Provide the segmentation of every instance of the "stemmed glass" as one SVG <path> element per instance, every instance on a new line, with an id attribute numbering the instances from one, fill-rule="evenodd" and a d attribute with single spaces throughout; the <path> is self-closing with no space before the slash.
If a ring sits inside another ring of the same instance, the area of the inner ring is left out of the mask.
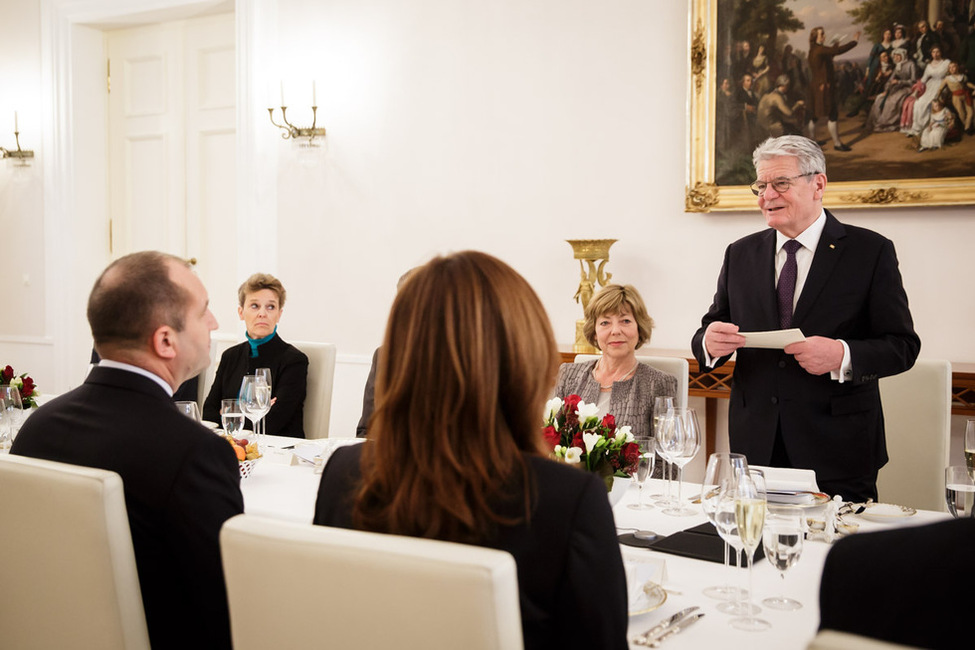
<path id="1" fill-rule="evenodd" d="M 177 401 L 176 404 L 179 411 L 184 415 L 197 422 L 201 422 L 202 420 L 198 404 L 194 401 Z"/>
<path id="2" fill-rule="evenodd" d="M 796 506 L 782 505 L 768 508 L 763 536 L 763 544 L 766 558 L 774 568 L 778 570 L 784 582 L 786 571 L 797 562 L 802 552 L 804 533 L 802 522 L 802 511 Z M 789 611 L 802 608 L 802 602 L 781 595 L 763 599 L 762 603 L 770 608 Z"/>
<path id="3" fill-rule="evenodd" d="M 646 480 L 653 472 L 655 460 L 654 439 L 649 437 L 643 437 L 635 440 L 639 447 L 640 451 L 636 472 L 633 477 L 639 488 L 638 504 L 629 504 L 628 508 L 637 510 L 644 510 L 653 509 L 652 505 L 644 503 L 643 498 L 643 493 Z"/>
<path id="4" fill-rule="evenodd" d="M 718 529 L 718 525 L 716 521 L 716 512 L 723 485 L 727 486 L 737 480 L 738 476 L 747 471 L 747 461 L 744 455 L 724 452 L 712 453 L 709 457 L 702 487 L 702 494 L 701 498 L 702 508 L 711 523 Z M 741 589 L 727 583 L 723 585 L 706 587 L 703 593 L 710 597 L 722 600 L 729 600 L 738 598 L 741 594 Z M 724 557 L 725 575 L 727 576 L 730 568 L 729 559 L 729 544 L 726 537 L 722 536 L 724 543 Z"/>
<path id="5" fill-rule="evenodd" d="M 966 426 L 964 452 L 967 469 L 973 480 L 975 480 L 975 419 L 967 419 Z"/>
<path id="6" fill-rule="evenodd" d="M 700 445 L 700 430 L 694 409 L 688 408 L 673 408 L 668 410 L 658 440 L 662 439 L 662 445 L 667 449 L 667 453 L 670 459 L 678 468 L 678 490 L 677 501 L 662 512 L 674 516 L 689 516 L 697 514 L 695 510 L 688 507 L 682 500 L 682 469 L 698 452 Z"/>
<path id="7" fill-rule="evenodd" d="M 263 453 L 264 442 L 259 433 L 258 424 L 270 408 L 270 389 L 262 376 L 248 375 L 243 378 L 239 395 L 240 408 L 246 417 L 251 420 L 254 433 L 259 443 L 259 447 Z"/>
<path id="8" fill-rule="evenodd" d="M 736 486 L 734 502 L 735 506 L 735 518 L 739 534 L 748 562 L 749 584 L 749 600 L 753 590 L 753 570 L 754 554 L 762 540 L 767 505 L 763 474 L 756 470 L 749 470 L 749 472 L 740 476 Z M 769 628 L 771 623 L 752 614 L 745 614 L 728 621 L 734 628 L 749 631 L 761 631 Z"/>
<path id="9" fill-rule="evenodd" d="M 221 399 L 221 411 L 220 409 L 222 427 L 227 435 L 236 438 L 243 427 L 245 416 L 241 408 L 240 401 L 237 399 Z"/>
<path id="10" fill-rule="evenodd" d="M 662 477 L 665 481 L 665 492 L 651 495 L 655 500 L 658 506 L 662 507 L 671 505 L 671 463 L 669 459 L 664 456 L 656 442 L 664 420 L 669 409 L 675 407 L 674 397 L 670 396 L 659 396 L 654 398 L 654 406 L 652 427 L 655 445 L 654 449 L 661 456 L 662 464 Z"/>
<path id="11" fill-rule="evenodd" d="M 21 397 L 19 389 L 15 386 L 5 385 L 0 387 L 0 407 L 4 412 L 6 422 L 5 427 L 8 433 L 9 442 L 12 443 L 23 421 L 23 411 Z"/>
<path id="12" fill-rule="evenodd" d="M 945 492 L 948 509 L 954 518 L 975 517 L 975 483 L 966 466 L 948 466 L 945 471 Z"/>
<path id="13" fill-rule="evenodd" d="M 263 377 L 267 385 L 269 394 L 270 395 L 272 391 L 272 381 L 270 368 L 257 368 L 255 371 L 255 375 L 259 377 Z M 259 423 L 260 429 L 260 439 L 263 440 L 266 433 L 266 420 L 262 419 Z M 269 403 L 268 409 L 270 409 L 273 404 L 273 399 Z"/>

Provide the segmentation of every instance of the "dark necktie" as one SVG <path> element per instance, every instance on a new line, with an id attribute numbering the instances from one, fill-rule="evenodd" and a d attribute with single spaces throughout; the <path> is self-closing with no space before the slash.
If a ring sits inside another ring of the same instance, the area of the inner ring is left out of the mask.
<path id="1" fill-rule="evenodd" d="M 783 247 L 787 254 L 787 258 L 780 274 L 777 288 L 780 328 L 785 329 L 791 327 L 793 314 L 793 301 L 797 277 L 796 251 L 802 246 L 797 240 L 788 240 Z"/>

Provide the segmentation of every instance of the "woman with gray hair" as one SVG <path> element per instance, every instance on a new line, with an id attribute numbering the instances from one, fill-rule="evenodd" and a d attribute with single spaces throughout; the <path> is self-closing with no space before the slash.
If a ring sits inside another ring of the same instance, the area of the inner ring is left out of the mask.
<path id="1" fill-rule="evenodd" d="M 875 99 L 864 127 L 867 131 L 882 132 L 893 132 L 899 129 L 902 108 L 904 101 L 911 93 L 911 89 L 918 77 L 917 65 L 908 57 L 907 50 L 903 48 L 895 48 L 892 53 L 894 69 L 883 90 Z"/>

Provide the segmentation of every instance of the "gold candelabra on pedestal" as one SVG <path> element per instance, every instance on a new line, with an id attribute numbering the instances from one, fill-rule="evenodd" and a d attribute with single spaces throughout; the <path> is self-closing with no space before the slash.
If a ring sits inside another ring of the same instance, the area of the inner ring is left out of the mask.
<path id="1" fill-rule="evenodd" d="M 584 313 L 596 289 L 597 282 L 600 287 L 606 286 L 612 277 L 611 273 L 605 272 L 604 268 L 609 259 L 609 249 L 618 239 L 591 239 L 587 240 L 565 240 L 572 246 L 574 253 L 574 258 L 579 260 L 581 278 L 573 300 L 581 304 Z M 573 352 L 578 353 L 595 353 L 599 351 L 588 343 L 583 331 L 585 320 L 580 318 L 576 323 L 576 331 Z"/>

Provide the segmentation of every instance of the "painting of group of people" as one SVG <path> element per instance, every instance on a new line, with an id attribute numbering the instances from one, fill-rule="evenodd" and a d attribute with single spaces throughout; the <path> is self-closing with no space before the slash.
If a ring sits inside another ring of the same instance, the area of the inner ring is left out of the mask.
<path id="1" fill-rule="evenodd" d="M 945 0 L 938 3 L 939 20 L 915 19 L 920 3 L 913 0 L 875 0 L 852 8 L 833 1 L 831 28 L 805 22 L 824 17 L 801 9 L 808 4 L 792 0 L 719 0 L 716 39 L 714 125 L 715 182 L 719 185 L 745 185 L 755 178 L 749 154 L 764 138 L 790 134 L 804 135 L 818 141 L 830 160 L 878 155 L 880 146 L 912 157 L 969 139 L 975 142 L 975 115 L 972 98 L 975 90 L 975 3 Z M 874 135 L 895 132 L 903 138 L 894 145 Z M 852 36 L 840 33 L 840 24 L 845 24 Z M 920 169 L 915 177 L 936 175 Z"/>

